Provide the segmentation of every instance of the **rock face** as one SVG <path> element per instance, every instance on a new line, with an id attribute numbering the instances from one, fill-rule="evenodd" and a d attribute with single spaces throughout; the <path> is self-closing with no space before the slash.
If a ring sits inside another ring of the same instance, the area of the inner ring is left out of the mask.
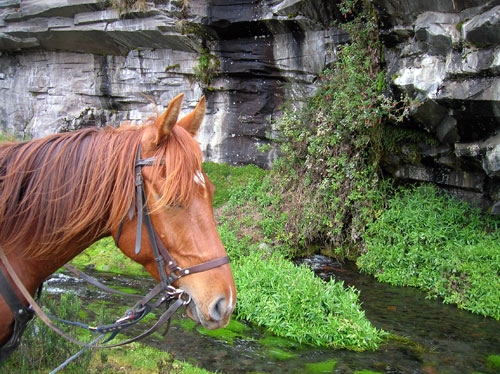
<path id="1" fill-rule="evenodd" d="M 314 82 L 319 72 L 334 59 L 335 46 L 348 37 L 331 25 L 337 12 L 333 2 L 313 1 L 272 1 L 259 3 L 249 0 L 236 2 L 220 1 L 135 1 L 141 8 L 120 9 L 106 6 L 102 0 L 0 0 L 0 87 L 3 93 L 0 108 L 0 126 L 21 135 L 37 137 L 64 130 L 129 120 L 140 122 L 160 110 L 179 92 L 185 92 L 185 110 L 196 103 L 203 93 L 208 97 L 208 113 L 206 123 L 202 128 L 200 138 L 205 155 L 210 160 L 240 164 L 253 163 L 262 166 L 269 166 L 275 154 L 273 149 L 259 150 L 270 142 L 270 123 L 280 112 L 280 106 L 284 97 L 302 100 L 314 90 Z M 203 67 L 203 59 L 212 59 L 221 74 L 216 75 Z"/>
<path id="2" fill-rule="evenodd" d="M 485 208 L 492 207 L 492 213 L 500 213 L 499 195 L 500 183 L 500 1 L 469 0 L 441 1 L 408 1 L 375 0 L 375 4 L 380 17 L 383 38 L 386 49 L 388 78 L 392 84 L 395 92 L 403 92 L 418 100 L 419 104 L 406 126 L 426 133 L 435 141 L 431 144 L 423 142 L 411 158 L 405 157 L 404 147 L 387 159 L 386 168 L 395 178 L 433 182 L 451 189 L 461 196 Z"/>
<path id="3" fill-rule="evenodd" d="M 211 0 L 112 0 L 0 0 L 0 127 L 21 136 L 36 137 L 81 127 L 144 120 L 159 111 L 178 93 L 185 92 L 184 111 L 188 111 L 204 93 L 208 98 L 208 115 L 199 137 L 206 159 L 221 162 L 269 166 L 276 153 L 271 143 L 273 118 L 279 117 L 284 98 L 298 105 L 315 90 L 317 74 L 334 61 L 337 46 L 349 38 L 332 23 L 342 18 L 334 0 L 241 0 L 237 1 Z M 420 103 L 403 128 L 424 133 L 431 141 L 422 141 L 412 148 L 405 144 L 386 158 L 384 169 L 397 179 L 435 182 L 500 215 L 500 78 L 500 1 L 476 0 L 373 0 L 380 21 L 381 33 L 386 49 L 387 77 L 395 94 L 406 93 Z"/>

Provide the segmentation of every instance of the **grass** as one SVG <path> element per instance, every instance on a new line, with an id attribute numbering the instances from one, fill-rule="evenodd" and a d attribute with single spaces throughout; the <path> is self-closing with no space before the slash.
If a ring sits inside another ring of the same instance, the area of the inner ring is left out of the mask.
<path id="1" fill-rule="evenodd" d="M 203 169 L 215 186 L 216 192 L 213 202 L 213 206 L 216 208 L 220 207 L 227 202 L 236 189 L 244 185 L 253 180 L 261 180 L 266 172 L 262 169 L 253 165 L 249 165 L 241 167 L 232 167 L 226 164 L 221 164 L 210 162 L 205 162 L 203 165 Z"/>
<path id="2" fill-rule="evenodd" d="M 0 143 L 3 142 L 10 141 L 15 141 L 15 137 L 12 135 L 5 133 L 1 131 L 0 132 Z"/>
<path id="3" fill-rule="evenodd" d="M 380 281 L 400 286 L 411 286 L 425 290 L 430 298 L 440 298 L 446 303 L 455 304 L 460 308 L 482 315 L 500 320 L 500 234 L 500 219 L 484 214 L 465 203 L 457 200 L 441 191 L 436 186 L 424 185 L 414 188 L 400 190 L 388 203 L 388 207 L 368 229 L 365 236 L 367 252 L 358 259 L 358 264 L 361 270 L 374 276 Z"/>

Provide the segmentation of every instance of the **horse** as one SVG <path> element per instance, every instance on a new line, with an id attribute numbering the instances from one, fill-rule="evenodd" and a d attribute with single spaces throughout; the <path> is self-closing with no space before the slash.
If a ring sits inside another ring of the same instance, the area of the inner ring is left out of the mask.
<path id="1" fill-rule="evenodd" d="M 45 279 L 97 240 L 111 235 L 120 250 L 134 261 L 140 263 L 159 283 L 166 275 L 181 292 L 187 295 L 186 315 L 209 330 L 227 326 L 236 303 L 236 288 L 226 252 L 217 230 L 212 205 L 214 186 L 202 169 L 202 152 L 195 138 L 205 115 L 206 105 L 204 96 L 190 113 L 178 120 L 184 94 L 179 94 L 169 104 L 164 112 L 138 126 L 128 122 L 117 128 L 109 126 L 102 128 L 90 127 L 20 143 L 12 142 L 0 144 L 0 252 L 32 297 Z M 16 321 L 4 293 L 0 293 L 0 347 L 5 346 L 13 337 Z M 8 281 L 19 301 L 25 306 L 29 302 L 12 279 L 16 277 L 8 272 L 4 263 L 0 261 L 0 271 Z M 155 246 L 163 248 L 160 262 L 155 256 Z M 0 360 L 9 355 L 17 345 L 16 341 Z M 142 196 L 137 191 L 138 179 L 143 185 Z M 153 232 L 153 238 L 143 235 L 143 231 Z M 152 227 L 146 230 L 146 217 Z"/>

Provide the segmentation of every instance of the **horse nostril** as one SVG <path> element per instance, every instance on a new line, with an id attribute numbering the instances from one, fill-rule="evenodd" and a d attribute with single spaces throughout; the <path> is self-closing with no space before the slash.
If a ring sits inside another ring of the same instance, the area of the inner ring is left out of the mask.
<path id="1" fill-rule="evenodd" d="M 228 305 L 225 297 L 219 297 L 212 305 L 210 311 L 210 316 L 212 320 L 216 321 L 220 321 L 227 317 Z"/>

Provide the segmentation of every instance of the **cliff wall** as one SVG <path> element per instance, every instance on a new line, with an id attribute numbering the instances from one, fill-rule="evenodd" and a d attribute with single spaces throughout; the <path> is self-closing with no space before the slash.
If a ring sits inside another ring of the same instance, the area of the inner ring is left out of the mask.
<path id="1" fill-rule="evenodd" d="M 91 0 L 0 0 L 0 127 L 21 136 L 35 137 L 82 127 L 143 120 L 161 110 L 178 93 L 185 92 L 184 112 L 189 110 L 204 93 L 208 100 L 208 115 L 199 138 L 206 158 L 218 162 L 269 166 L 276 154 L 272 141 L 271 121 L 279 116 L 284 100 L 299 105 L 315 90 L 318 74 L 335 60 L 336 49 L 349 38 L 333 23 L 342 20 L 336 1 L 306 0 L 195 0 L 115 1 Z M 495 213 L 500 213 L 500 134 L 500 1 L 470 0 L 417 0 L 413 1 L 373 0 L 385 48 L 388 81 L 394 94 L 406 93 L 420 103 L 403 128 L 425 132 L 433 141 L 411 146 L 402 144 L 384 159 L 384 170 L 397 179 L 434 182 Z"/>

